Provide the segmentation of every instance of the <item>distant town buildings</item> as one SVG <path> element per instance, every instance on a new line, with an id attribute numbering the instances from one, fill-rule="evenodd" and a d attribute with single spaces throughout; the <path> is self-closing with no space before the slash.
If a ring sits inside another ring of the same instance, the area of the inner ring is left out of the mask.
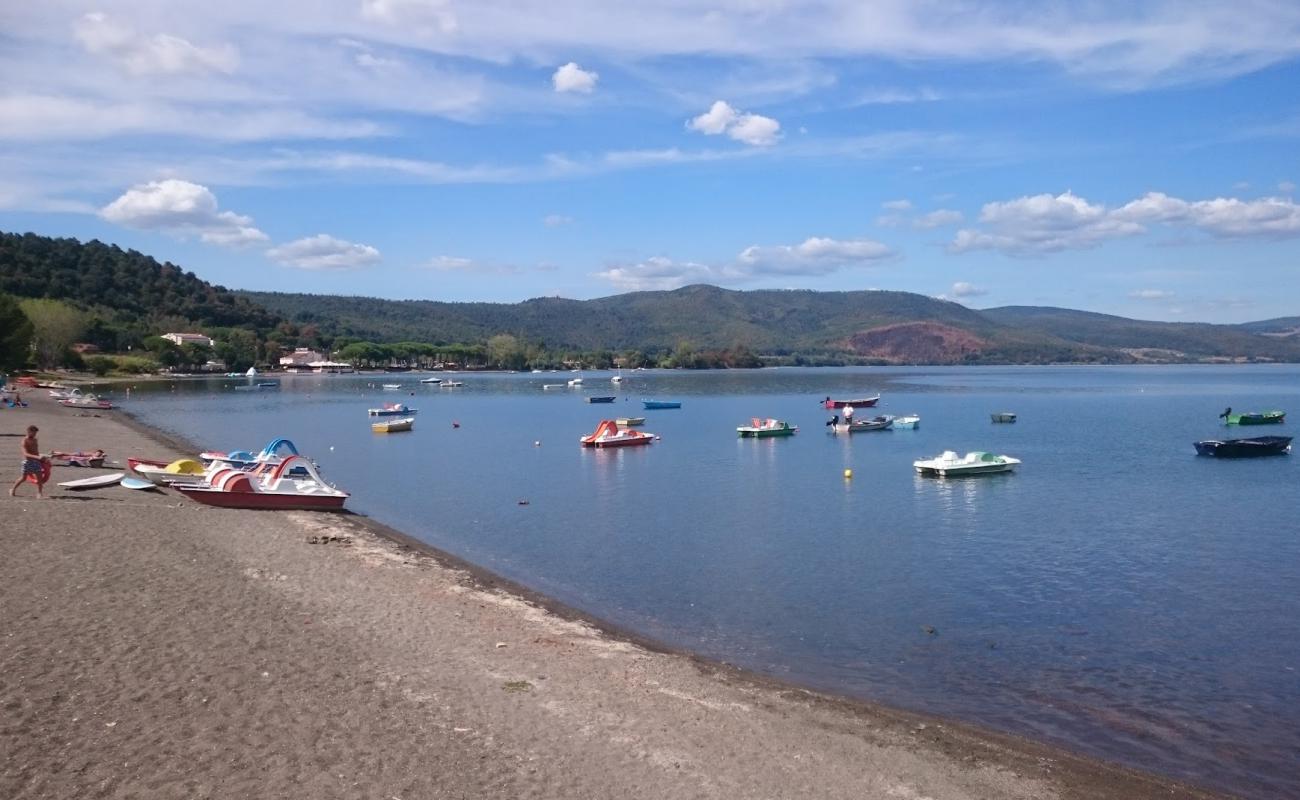
<path id="1" fill-rule="evenodd" d="M 172 342 L 178 346 L 182 346 L 186 344 L 196 344 L 211 348 L 215 347 L 215 343 L 213 339 L 201 333 L 167 333 L 162 335 L 162 338 Z"/>

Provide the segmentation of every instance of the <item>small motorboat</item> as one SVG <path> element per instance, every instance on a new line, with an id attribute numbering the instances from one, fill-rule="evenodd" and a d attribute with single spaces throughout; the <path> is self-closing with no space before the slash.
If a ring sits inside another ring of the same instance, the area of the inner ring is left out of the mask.
<path id="1" fill-rule="evenodd" d="M 621 427 L 631 427 L 643 425 L 646 421 L 646 417 L 621 417 L 616 419 L 616 423 Z"/>
<path id="2" fill-rule="evenodd" d="M 1017 414 L 1010 412 L 996 412 L 991 414 L 991 421 L 994 423 L 1015 423 L 1017 419 Z"/>
<path id="3" fill-rule="evenodd" d="M 381 385 L 382 389 L 387 390 L 400 390 L 403 386 L 400 384 L 386 383 Z"/>
<path id="4" fill-rule="evenodd" d="M 617 384 L 623 382 L 623 377 L 620 375 L 616 375 L 611 377 L 611 382 Z"/>
<path id="5" fill-rule="evenodd" d="M 581 446 L 599 448 L 647 445 L 653 442 L 657 437 L 653 434 L 620 427 L 615 420 L 602 420 L 593 433 L 580 438 Z"/>
<path id="6" fill-rule="evenodd" d="M 736 427 L 740 438 L 761 438 L 782 437 L 794 435 L 798 430 L 797 426 L 793 426 L 786 422 L 770 418 L 766 419 L 753 418 L 750 425 Z"/>
<path id="7" fill-rule="evenodd" d="M 439 378 L 430 377 L 419 380 L 421 384 L 441 384 L 443 379 Z"/>
<path id="8" fill-rule="evenodd" d="M 558 383 L 553 383 L 551 384 L 543 384 L 542 387 L 543 390 L 549 390 L 556 389 L 565 388 L 566 384 Z"/>
<path id="9" fill-rule="evenodd" d="M 454 388 L 463 387 L 464 383 L 460 381 L 450 380 L 445 380 L 440 383 L 441 388 Z"/>
<path id="10" fill-rule="evenodd" d="M 313 510 L 334 511 L 341 510 L 349 495 L 324 481 L 313 463 L 301 456 L 293 455 L 274 466 L 264 465 L 256 471 L 248 472 L 232 469 L 219 469 L 212 474 L 208 483 L 192 486 L 176 485 L 178 491 L 193 500 L 208 505 L 230 508 L 273 510 Z"/>
<path id="11" fill-rule="evenodd" d="M 209 468 L 197 461 L 190 459 L 179 459 L 163 466 L 154 466 L 146 464 L 138 464 L 133 467 L 134 471 L 143 478 L 158 486 L 165 486 L 175 484 L 198 485 L 205 481 Z M 215 462 L 219 465 L 223 462 Z"/>
<path id="12" fill-rule="evenodd" d="M 892 429 L 915 429 L 919 427 L 920 417 L 916 415 L 906 415 L 893 418 Z"/>
<path id="13" fill-rule="evenodd" d="M 613 403 L 617 397 L 613 396 L 590 396 L 586 398 L 586 402 L 590 404 L 598 404 Z"/>
<path id="14" fill-rule="evenodd" d="M 1245 458 L 1288 454 L 1291 448 L 1292 437 L 1280 436 L 1263 436 L 1250 438 L 1221 440 L 1206 440 L 1193 443 L 1198 455 L 1226 458 Z"/>
<path id="15" fill-rule="evenodd" d="M 265 381 L 263 382 L 259 382 L 255 384 L 259 389 L 277 389 L 280 385 L 278 381 Z"/>
<path id="16" fill-rule="evenodd" d="M 1272 410 L 1261 412 L 1251 412 L 1234 414 L 1229 406 L 1219 416 L 1229 425 L 1252 425 L 1279 424 L 1285 421 L 1286 411 Z"/>
<path id="17" fill-rule="evenodd" d="M 581 377 L 577 377 L 568 381 L 567 385 L 571 387 L 581 386 L 583 384 L 583 380 Z"/>
<path id="18" fill-rule="evenodd" d="M 914 461 L 915 471 L 922 475 L 952 476 L 992 474 L 1012 471 L 1021 461 L 1013 457 L 985 452 L 970 452 L 961 457 L 955 451 L 946 451 L 936 458 Z"/>
<path id="19" fill-rule="evenodd" d="M 376 417 L 399 416 L 413 416 L 418 413 L 418 409 L 414 409 L 407 406 L 403 403 L 387 403 L 379 408 L 372 408 L 368 410 L 369 416 Z"/>
<path id="20" fill-rule="evenodd" d="M 829 425 L 834 433 L 853 433 L 891 430 L 894 420 L 892 416 L 883 415 L 861 420 L 855 419 L 848 422 L 841 422 Z"/>
<path id="21" fill-rule="evenodd" d="M 650 399 L 646 399 L 642 401 L 643 407 L 647 410 L 670 409 L 679 409 L 683 404 L 679 401 L 663 401 Z"/>
<path id="22" fill-rule="evenodd" d="M 851 399 L 834 399 L 827 396 L 823 402 L 824 409 L 833 409 L 849 407 L 860 408 L 874 407 L 880 401 L 880 395 L 878 394 L 872 397 Z"/>
<path id="23" fill-rule="evenodd" d="M 57 485 L 61 488 L 72 490 L 86 490 L 105 487 L 116 484 L 122 480 L 124 473 L 118 472 L 70 481 L 62 482 Z"/>
<path id="24" fill-rule="evenodd" d="M 406 418 L 387 420 L 376 422 L 371 424 L 372 432 L 379 433 L 387 433 L 412 431 L 415 420 L 414 416 Z"/>

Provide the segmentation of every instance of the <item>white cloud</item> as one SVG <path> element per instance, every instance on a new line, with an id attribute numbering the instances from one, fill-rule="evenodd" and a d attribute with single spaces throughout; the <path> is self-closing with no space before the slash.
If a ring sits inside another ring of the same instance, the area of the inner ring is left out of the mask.
<path id="1" fill-rule="evenodd" d="M 572 224 L 574 221 L 572 217 L 560 214 L 550 214 L 543 218 L 543 224 L 547 227 L 558 227 Z"/>
<path id="2" fill-rule="evenodd" d="M 436 271 L 445 272 L 460 272 L 472 274 L 495 274 L 502 275 L 519 273 L 520 269 L 514 265 L 480 261 L 469 258 L 444 255 L 439 255 L 428 262 L 427 267 Z"/>
<path id="3" fill-rule="evenodd" d="M 235 47 L 228 44 L 209 47 L 200 47 L 181 37 L 159 33 L 149 37 L 111 19 L 104 13 L 95 12 L 83 15 L 74 25 L 74 34 L 87 52 L 112 58 L 129 73 L 139 76 L 166 74 L 217 72 L 230 74 L 239 65 L 239 54 Z"/>
<path id="4" fill-rule="evenodd" d="M 594 90 L 599 79 L 598 73 L 582 69 L 576 62 L 570 62 L 556 69 L 552 77 L 554 91 L 561 93 L 572 92 L 588 94 Z"/>
<path id="5" fill-rule="evenodd" d="M 1175 295 L 1173 291 L 1157 289 L 1140 289 L 1129 293 L 1129 298 L 1147 301 L 1160 301 L 1172 299 Z"/>
<path id="6" fill-rule="evenodd" d="M 911 201 L 907 199 L 897 199 L 883 202 L 882 207 L 888 210 L 895 211 L 910 211 L 914 208 Z"/>
<path id="7" fill-rule="evenodd" d="M 891 89 L 871 89 L 858 96 L 852 105 L 884 105 L 905 104 L 937 101 L 943 97 L 940 93 L 928 87 L 917 90 Z"/>
<path id="8" fill-rule="evenodd" d="M 407 26 L 420 35 L 435 33 L 446 34 L 456 32 L 459 26 L 457 17 L 450 8 L 449 0 L 362 0 L 360 12 L 363 19 L 397 27 Z"/>
<path id="9" fill-rule="evenodd" d="M 976 297 L 983 296 L 988 294 L 988 290 L 976 286 L 971 283 L 962 281 L 958 281 L 953 284 L 950 290 L 951 295 L 956 298 Z"/>
<path id="10" fill-rule="evenodd" d="M 1284 180 L 1278 183 L 1278 190 L 1284 194 L 1290 194 L 1294 192 L 1296 188 L 1296 184 L 1293 182 L 1288 180 Z"/>
<path id="11" fill-rule="evenodd" d="M 98 212 L 106 220 L 125 227 L 148 230 L 156 230 L 179 236 L 198 236 L 202 242 L 232 247 L 247 246 L 268 241 L 267 235 L 255 227 L 251 218 L 228 211 L 219 211 L 216 197 L 207 187 L 183 180 L 169 179 L 134 186 Z"/>
<path id="12" fill-rule="evenodd" d="M 740 112 L 724 101 L 718 99 L 708 111 L 688 121 L 686 125 L 688 129 L 707 135 L 718 135 L 724 133 L 733 139 L 754 146 L 762 147 L 774 145 L 780 139 L 780 124 L 777 120 L 756 114 Z"/>
<path id="13" fill-rule="evenodd" d="M 1235 198 L 1218 198 L 1200 201 L 1187 201 L 1157 192 L 1152 192 L 1114 211 L 1114 217 L 1139 222 L 1187 225 L 1222 238 L 1254 237 L 1285 238 L 1300 235 L 1300 206 L 1289 198 L 1274 197 L 1245 201 Z"/>
<path id="14" fill-rule="evenodd" d="M 828 275 L 846 268 L 869 266 L 894 258 L 897 254 L 885 245 L 871 240 L 837 240 L 819 237 L 812 237 L 797 245 L 752 246 L 745 249 L 731 262 L 714 265 L 688 261 L 682 263 L 659 255 L 635 264 L 614 266 L 594 275 L 612 283 L 621 290 L 665 290 L 695 283 L 711 283 L 721 285 L 744 284 L 772 276 L 791 277 Z"/>
<path id="15" fill-rule="evenodd" d="M 380 261 L 381 257 L 377 249 L 367 245 L 353 243 L 324 234 L 302 238 L 268 250 L 266 255 L 273 260 L 285 265 L 308 270 L 347 270 L 370 266 Z"/>
<path id="16" fill-rule="evenodd" d="M 913 227 L 920 229 L 930 229 L 958 224 L 964 220 L 964 216 L 960 211 L 947 209 L 940 209 L 918 216 L 912 223 Z"/>

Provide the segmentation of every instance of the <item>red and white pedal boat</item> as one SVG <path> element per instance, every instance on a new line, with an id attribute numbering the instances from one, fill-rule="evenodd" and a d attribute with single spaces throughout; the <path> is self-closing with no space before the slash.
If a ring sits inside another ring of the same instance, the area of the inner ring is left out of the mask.
<path id="1" fill-rule="evenodd" d="M 656 435 L 619 426 L 615 420 L 602 420 L 595 431 L 591 434 L 581 437 L 580 442 L 584 447 L 594 447 L 598 448 L 648 445 L 658 438 Z"/>
<path id="2" fill-rule="evenodd" d="M 211 474 L 208 484 L 193 486 L 174 485 L 175 489 L 191 499 L 204 504 L 229 508 L 278 510 L 341 510 L 349 494 L 338 489 L 323 480 L 312 462 L 301 456 L 293 455 L 274 465 L 265 465 L 250 472 L 236 469 L 220 469 Z"/>

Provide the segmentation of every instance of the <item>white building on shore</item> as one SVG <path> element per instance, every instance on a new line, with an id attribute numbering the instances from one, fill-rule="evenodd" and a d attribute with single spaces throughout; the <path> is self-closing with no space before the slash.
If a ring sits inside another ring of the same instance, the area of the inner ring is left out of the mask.
<path id="1" fill-rule="evenodd" d="M 172 342 L 178 346 L 182 346 L 186 344 L 197 344 L 209 348 L 213 348 L 215 344 L 214 340 L 209 336 L 199 333 L 167 333 L 162 335 L 162 338 Z"/>
<path id="2" fill-rule="evenodd" d="M 281 356 L 278 363 L 284 369 L 310 368 L 314 362 L 321 362 L 327 360 L 325 355 L 309 348 L 295 348 L 292 353 Z"/>

